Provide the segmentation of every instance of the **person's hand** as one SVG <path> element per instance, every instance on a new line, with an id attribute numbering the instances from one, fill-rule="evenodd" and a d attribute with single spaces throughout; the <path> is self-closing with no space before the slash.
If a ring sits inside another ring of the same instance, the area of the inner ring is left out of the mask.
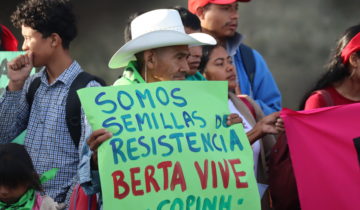
<path id="1" fill-rule="evenodd" d="M 275 126 L 278 133 L 276 134 L 280 134 L 284 132 L 285 131 L 284 122 L 282 118 L 280 117 L 279 117 L 276 119 Z"/>
<path id="2" fill-rule="evenodd" d="M 22 89 L 26 79 L 28 78 L 32 68 L 33 68 L 33 55 L 34 54 L 30 53 L 29 54 L 21 55 L 18 56 L 7 64 L 8 68 L 8 72 L 9 82 L 8 87 L 9 91 L 15 91 L 20 90 Z"/>
<path id="3" fill-rule="evenodd" d="M 279 134 L 284 131 L 284 125 L 283 121 L 280 117 L 280 112 L 275 112 L 263 118 L 259 121 L 257 122 L 253 128 L 253 129 L 246 133 L 251 144 L 253 143 L 260 138 L 267 134 Z"/>
<path id="4" fill-rule="evenodd" d="M 261 119 L 257 124 L 259 124 L 261 128 L 261 130 L 264 135 L 267 134 L 279 134 L 279 132 L 283 132 L 284 130 L 283 120 L 280 117 L 280 112 L 275 112 Z"/>
<path id="5" fill-rule="evenodd" d="M 242 119 L 239 115 L 235 113 L 232 113 L 227 116 L 227 120 L 226 124 L 229 126 L 230 126 L 234 124 L 242 123 Z"/>
<path id="6" fill-rule="evenodd" d="M 238 84 L 237 84 L 235 88 L 235 95 L 237 95 L 237 96 L 242 94 L 241 91 L 241 90 Z"/>
<path id="7" fill-rule="evenodd" d="M 93 151 L 92 158 L 93 162 L 93 168 L 95 169 L 99 168 L 97 166 L 98 161 L 97 160 L 97 150 L 100 145 L 104 142 L 112 137 L 112 133 L 111 133 L 105 129 L 101 129 L 97 130 L 92 133 L 87 141 L 87 143 L 91 151 Z"/>

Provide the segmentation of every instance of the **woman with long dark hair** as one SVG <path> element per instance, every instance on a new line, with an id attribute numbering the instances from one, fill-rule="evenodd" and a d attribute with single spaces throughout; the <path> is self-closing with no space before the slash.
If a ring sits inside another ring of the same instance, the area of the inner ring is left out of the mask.
<path id="1" fill-rule="evenodd" d="M 348 104 L 360 102 L 360 25 L 356 25 L 347 29 L 338 42 L 335 50 L 327 66 L 327 71 L 317 82 L 314 88 L 305 95 L 302 101 L 300 108 L 306 110 L 323 107 L 330 106 Z"/>
<path id="2" fill-rule="evenodd" d="M 273 113 L 264 117 L 264 113 L 256 102 L 248 96 L 244 95 L 235 96 L 235 91 L 237 84 L 236 80 L 235 67 L 232 63 L 232 59 L 227 52 L 225 48 L 219 45 L 214 46 L 203 46 L 203 53 L 199 67 L 199 70 L 207 80 L 224 81 L 228 81 L 228 104 L 230 112 L 238 114 L 241 118 L 246 133 L 253 150 L 254 164 L 255 173 L 258 183 L 268 184 L 268 171 L 267 158 L 272 148 L 275 143 L 275 139 L 273 135 L 266 135 L 269 134 L 278 134 L 283 132 L 283 125 L 282 121 L 279 117 L 279 112 Z M 262 196 L 262 205 L 263 209 L 267 209 L 270 205 L 268 194 L 265 193 L 265 196 Z"/>

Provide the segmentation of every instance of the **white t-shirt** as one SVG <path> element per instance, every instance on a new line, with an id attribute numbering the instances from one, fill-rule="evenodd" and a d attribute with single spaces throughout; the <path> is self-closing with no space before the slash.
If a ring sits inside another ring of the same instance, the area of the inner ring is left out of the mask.
<path id="1" fill-rule="evenodd" d="M 237 109 L 234 105 L 232 101 L 229 98 L 228 103 L 228 105 L 231 113 L 235 113 L 239 115 L 242 118 L 243 122 L 242 122 L 245 132 L 247 132 L 251 130 L 253 128 L 246 119 Z M 260 143 L 261 142 L 257 141 L 251 145 L 253 150 L 254 166 L 255 175 L 257 176 L 257 169 L 260 152 Z"/>

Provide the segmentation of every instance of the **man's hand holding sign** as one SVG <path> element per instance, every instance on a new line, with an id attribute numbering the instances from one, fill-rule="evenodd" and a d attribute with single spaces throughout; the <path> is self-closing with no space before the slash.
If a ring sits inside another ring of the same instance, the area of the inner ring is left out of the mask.
<path id="1" fill-rule="evenodd" d="M 167 82 L 98 88 L 87 88 L 79 91 L 84 110 L 94 131 L 87 143 L 93 151 L 98 150 L 99 169 L 105 209 L 110 209 L 120 205 L 126 208 L 136 205 L 138 209 L 204 208 L 260 209 L 259 196 L 253 168 L 252 150 L 241 125 L 237 124 L 230 127 L 226 124 L 241 122 L 240 118 L 228 114 L 226 95 L 226 82 L 201 82 L 195 84 L 182 81 L 180 82 Z M 194 87 L 199 94 L 193 94 Z M 149 202 L 141 202 L 145 197 Z"/>

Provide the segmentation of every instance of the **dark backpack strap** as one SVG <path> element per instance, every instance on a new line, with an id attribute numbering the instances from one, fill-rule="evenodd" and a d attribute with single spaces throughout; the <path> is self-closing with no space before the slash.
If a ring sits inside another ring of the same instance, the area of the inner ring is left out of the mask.
<path id="1" fill-rule="evenodd" d="M 86 87 L 89 82 L 93 80 L 97 81 L 99 83 L 103 86 L 106 86 L 105 82 L 101 79 L 97 77 L 86 72 L 82 72 L 78 74 L 78 75 L 74 80 L 71 85 L 67 97 L 65 111 L 66 109 L 66 120 L 67 126 L 73 141 L 76 147 L 77 148 L 78 148 L 81 135 L 81 105 L 80 100 L 77 94 L 77 90 Z"/>
<path id="2" fill-rule="evenodd" d="M 242 61 L 243 65 L 250 82 L 252 88 L 253 85 L 255 73 L 256 67 L 255 59 L 253 51 L 251 48 L 244 44 L 240 44 L 240 48 L 239 46 Z"/>
<path id="3" fill-rule="evenodd" d="M 31 110 L 32 105 L 34 98 L 35 94 L 41 83 L 41 77 L 38 77 L 34 79 L 31 83 L 29 87 L 28 91 L 26 95 L 26 99 L 29 105 L 29 110 Z"/>

